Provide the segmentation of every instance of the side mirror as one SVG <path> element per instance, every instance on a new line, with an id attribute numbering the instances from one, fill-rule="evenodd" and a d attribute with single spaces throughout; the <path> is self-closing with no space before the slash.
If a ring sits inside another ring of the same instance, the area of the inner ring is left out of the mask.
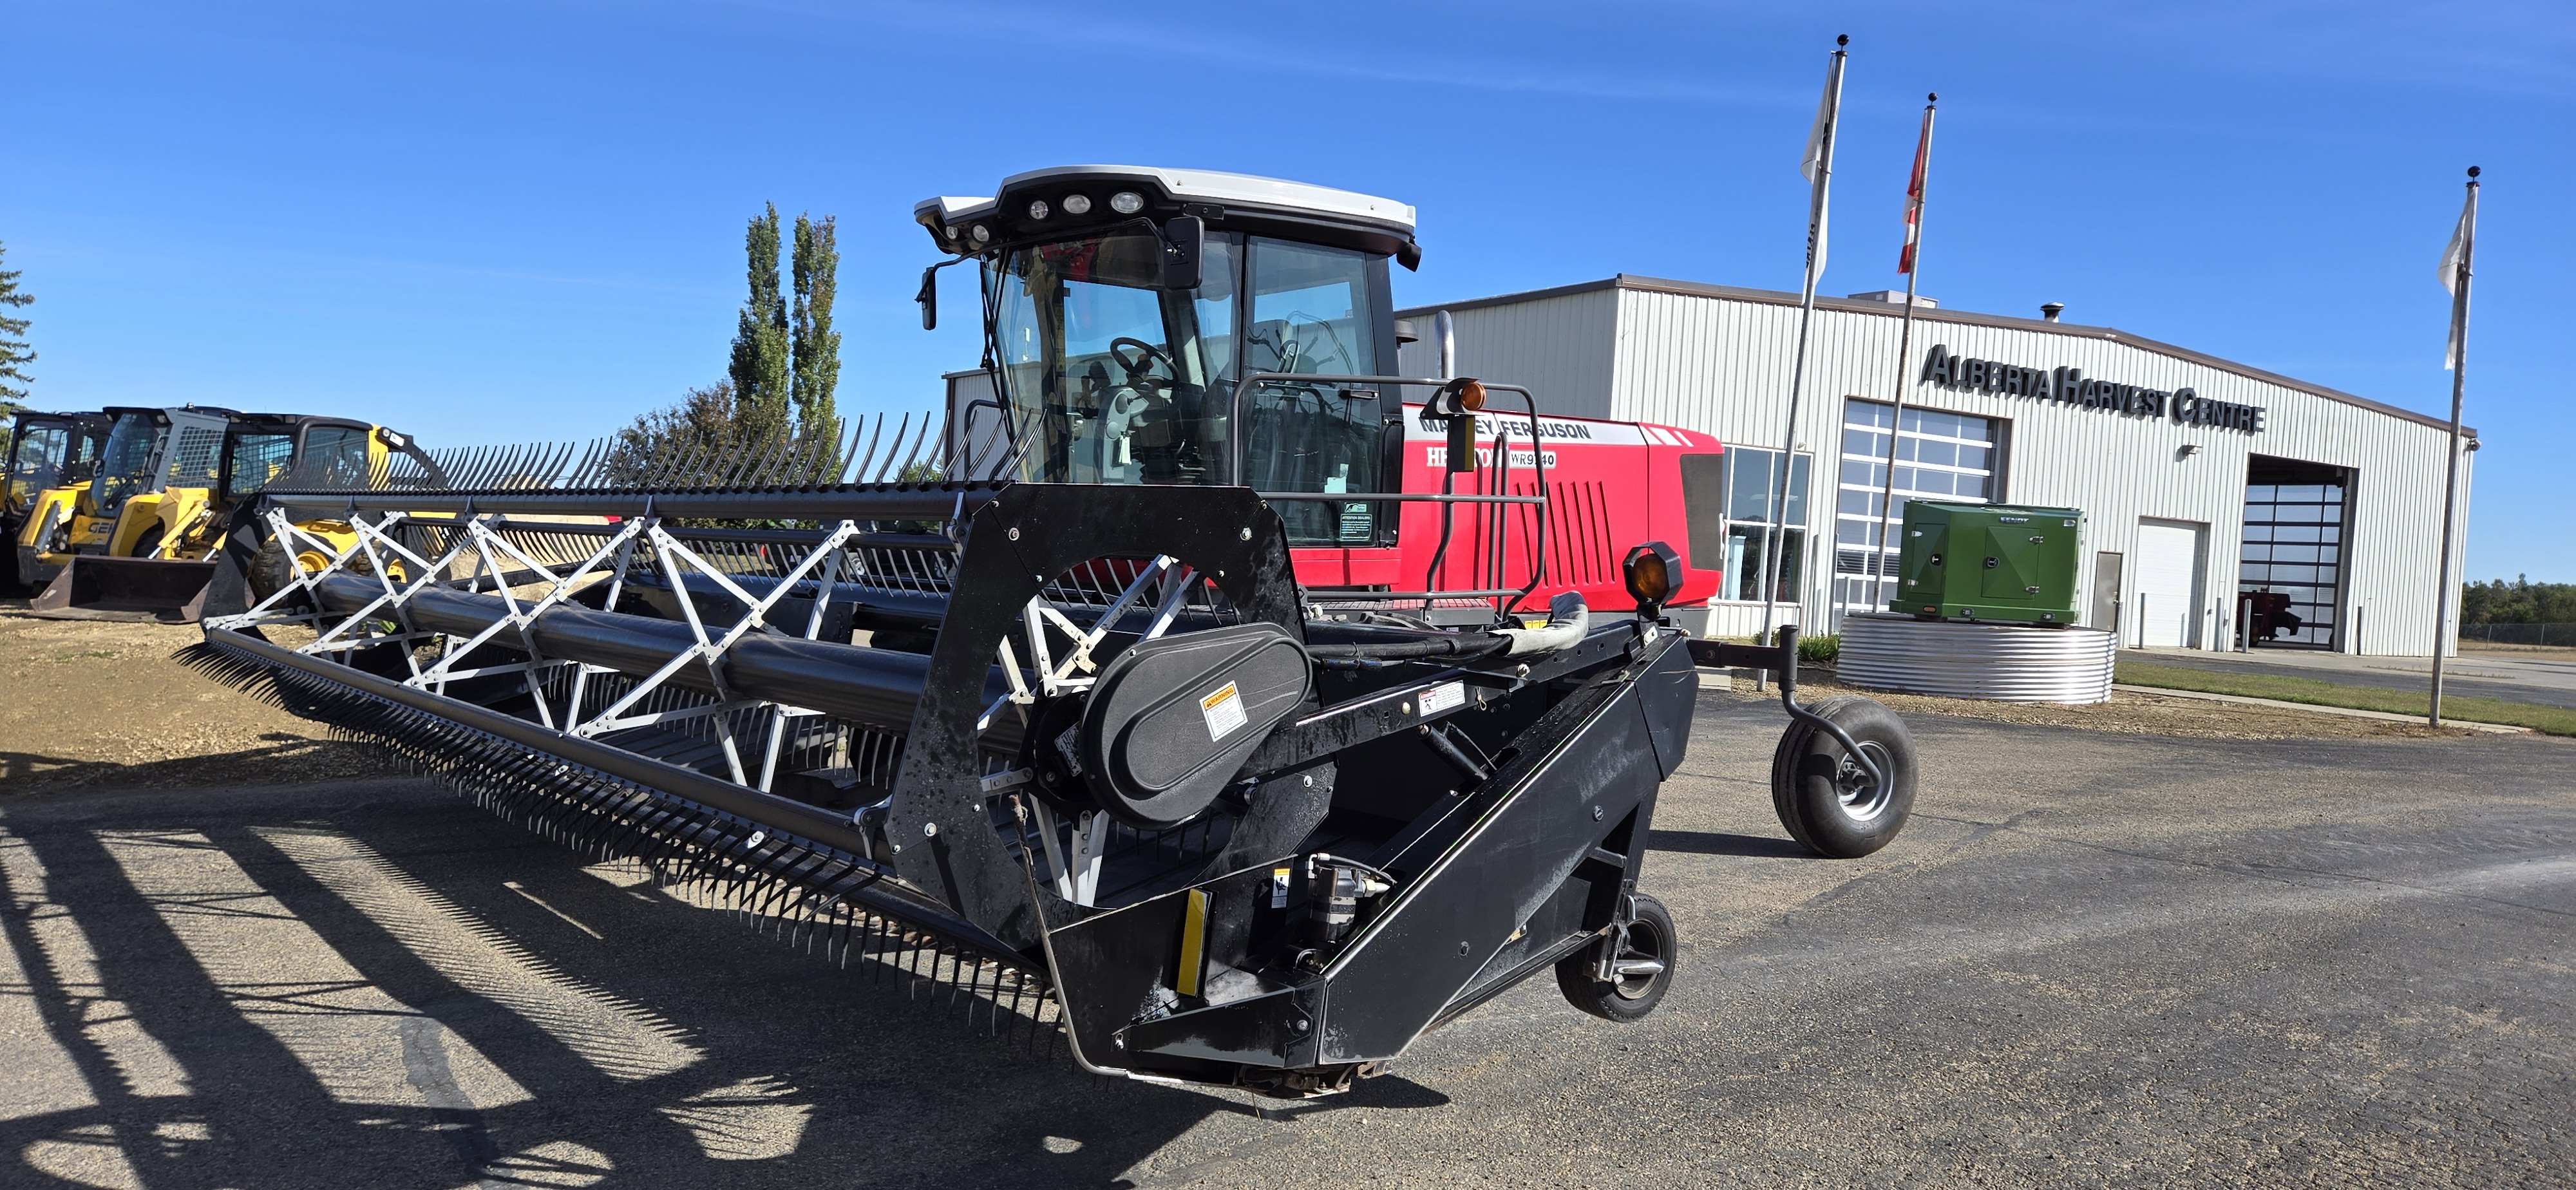
<path id="1" fill-rule="evenodd" d="M 1202 285 L 1202 256 L 1205 236 L 1203 220 L 1194 216 L 1180 216 L 1166 223 L 1163 230 L 1163 260 L 1161 288 L 1177 290 L 1195 290 Z"/>
<path id="2" fill-rule="evenodd" d="M 935 330 L 937 319 L 937 295 L 936 278 L 939 265 L 925 267 L 916 300 L 921 309 L 921 323 L 924 330 Z"/>

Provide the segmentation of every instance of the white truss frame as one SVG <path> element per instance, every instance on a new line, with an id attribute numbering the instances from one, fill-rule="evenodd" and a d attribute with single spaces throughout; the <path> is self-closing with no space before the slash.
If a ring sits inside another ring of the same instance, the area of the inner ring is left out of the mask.
<path id="1" fill-rule="evenodd" d="M 294 579 L 244 614 L 208 619 L 211 628 L 235 629 L 282 621 L 310 624 L 318 635 L 299 652 L 330 655 L 373 645 L 441 639 L 440 655 L 425 665 L 406 647 L 407 685 L 445 696 L 450 681 L 519 673 L 546 729 L 589 738 L 624 729 L 710 718 L 732 781 L 767 792 L 776 778 L 790 720 L 823 712 L 733 695 L 723 677 L 723 658 L 734 645 L 755 631 L 800 628 L 802 639 L 818 639 L 857 524 L 843 519 L 789 568 L 765 596 L 755 596 L 651 517 L 627 520 L 575 566 L 546 565 L 502 534 L 507 528 L 542 532 L 549 522 L 518 523 L 498 514 L 449 516 L 391 512 L 372 522 L 351 517 L 354 539 L 340 548 L 271 510 L 269 527 L 291 546 L 289 558 L 318 551 L 329 561 L 309 572 L 297 561 Z M 590 677 L 623 671 L 543 655 L 536 638 L 536 619 L 583 590 L 604 568 L 612 609 L 623 592 L 639 545 L 648 545 L 678 601 L 694 643 L 593 714 L 584 713 Z M 1010 690 L 982 712 L 979 732 L 1008 706 L 1025 716 L 1038 699 L 1089 690 L 1100 666 L 1093 654 L 1131 610 L 1151 608 L 1142 640 L 1167 634 L 1199 580 L 1195 570 L 1166 554 L 1151 559 L 1085 630 L 1040 592 L 1028 602 L 1017 644 L 1006 634 L 997 651 Z M 1067 820 L 1033 798 L 1035 825 L 1059 894 L 1076 904 L 1093 905 L 1116 823 L 1102 811 L 1084 811 Z M 507 610 L 503 617 L 468 639 L 417 629 L 408 605 L 432 586 L 480 593 L 487 575 Z M 381 591 L 365 606 L 325 628 L 323 612 L 290 610 L 290 601 L 301 591 L 318 608 L 318 586 L 333 575 L 360 575 L 359 565 Z M 639 711 L 637 706 L 692 666 L 699 666 L 716 696 L 702 705 Z M 742 606 L 744 612 L 729 628 L 711 632 L 686 581 L 691 571 Z M 754 774 L 735 735 L 735 712 L 768 710 L 767 743 Z M 769 623 L 776 606 L 810 578 L 824 596 L 812 600 L 801 627 Z M 435 559 L 425 558 L 393 536 L 404 525 L 448 531 L 454 537 Z M 506 632 L 528 660 L 484 666 L 458 664 Z M 985 794 L 1005 792 L 1035 780 L 1032 769 L 1010 767 L 982 779 Z M 567 667 L 574 671 L 571 689 L 560 708 L 545 693 L 546 679 Z M 514 565 L 534 577 L 515 586 L 505 580 Z M 471 565 L 460 589 L 446 576 Z M 518 592 L 539 584 L 543 590 L 531 600 Z M 408 569 L 401 580 L 392 576 L 395 563 Z"/>

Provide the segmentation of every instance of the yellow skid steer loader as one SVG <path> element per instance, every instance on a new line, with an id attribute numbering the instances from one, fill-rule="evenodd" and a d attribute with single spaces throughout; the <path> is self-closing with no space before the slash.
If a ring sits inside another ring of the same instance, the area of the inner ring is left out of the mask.
<path id="1" fill-rule="evenodd" d="M 384 470 L 392 453 L 418 453 L 408 437 L 364 422 L 319 416 L 194 409 L 123 411 L 107 448 L 110 465 L 131 454 L 150 460 L 144 469 L 103 467 L 84 521 L 76 517 L 65 535 L 72 548 L 63 568 L 31 606 L 36 614 L 64 618 L 156 619 L 174 623 L 196 622 L 217 567 L 211 556 L 224 545 L 236 505 L 274 481 L 292 474 L 317 482 L 359 482 Z M 297 523 L 299 537 L 341 548 L 354 538 L 349 526 L 326 518 Z M 147 431 L 157 434 L 148 447 L 140 445 Z"/>
<path id="2" fill-rule="evenodd" d="M 15 416 L 6 452 L 5 476 L 0 476 L 0 542 L 12 544 L 31 522 L 47 517 L 46 525 L 66 516 L 98 460 L 113 419 L 103 412 L 41 412 L 21 409 Z M 18 550 L 0 545 L 0 589 L 33 588 L 52 576 L 39 577 L 22 568 Z"/>

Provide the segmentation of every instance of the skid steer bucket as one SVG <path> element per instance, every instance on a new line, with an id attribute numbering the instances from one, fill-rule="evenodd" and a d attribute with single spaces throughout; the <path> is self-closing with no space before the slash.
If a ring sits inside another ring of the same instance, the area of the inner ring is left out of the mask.
<path id="1" fill-rule="evenodd" d="M 1085 1068 L 1132 1077 L 1246 1086 L 1285 1096 L 1330 1093 L 1394 1060 L 1420 1035 L 1540 971 L 1618 1020 L 1644 1014 L 1671 975 L 1671 920 L 1635 887 L 1659 784 L 1683 759 L 1698 680 L 1680 634 L 1651 615 L 1594 616 L 1562 595 L 1539 626 L 1514 617 L 1474 631 L 1323 618 L 1302 595 L 1274 498 L 1246 488 L 906 481 L 933 426 L 900 425 L 857 428 L 841 448 L 779 445 L 741 459 L 620 460 L 613 448 L 460 452 L 437 459 L 446 483 L 398 470 L 353 488 L 289 476 L 237 514 L 225 566 L 302 518 L 345 517 L 356 541 L 252 605 L 209 616 L 193 658 L 205 671 L 393 749 L 507 819 L 701 892 L 790 943 L 932 987 L 986 1028 L 1063 1037 Z"/>
<path id="2" fill-rule="evenodd" d="M 151 620 L 176 624 L 199 622 L 208 585 L 217 570 L 216 562 L 76 554 L 30 604 L 32 615 L 61 619 Z"/>

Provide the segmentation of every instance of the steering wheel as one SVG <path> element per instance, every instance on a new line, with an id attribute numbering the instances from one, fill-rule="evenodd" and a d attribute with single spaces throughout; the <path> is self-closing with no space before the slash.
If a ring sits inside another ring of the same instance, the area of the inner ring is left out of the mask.
<path id="1" fill-rule="evenodd" d="M 1130 383 L 1147 374 L 1156 360 L 1177 379 L 1179 371 L 1162 349 L 1136 338 L 1120 336 L 1109 341 L 1109 354 L 1126 371 Z M 1119 351 L 1122 346 L 1135 348 L 1136 358 L 1132 361 Z"/>

